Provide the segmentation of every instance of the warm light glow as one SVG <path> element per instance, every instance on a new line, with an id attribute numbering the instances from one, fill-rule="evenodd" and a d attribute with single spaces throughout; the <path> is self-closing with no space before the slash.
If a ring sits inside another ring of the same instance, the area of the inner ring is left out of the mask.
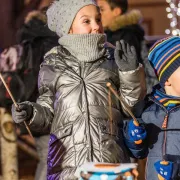
<path id="1" fill-rule="evenodd" d="M 167 12 L 171 12 L 171 8 L 169 7 L 167 7 L 166 10 Z"/>
<path id="2" fill-rule="evenodd" d="M 168 28 L 167 30 L 166 28 L 165 33 L 169 35 L 171 32 Z"/>
<path id="3" fill-rule="evenodd" d="M 178 33 L 176 30 L 173 30 L 172 33 L 172 35 L 176 36 Z"/>
<path id="4" fill-rule="evenodd" d="M 170 13 L 166 16 L 170 19 L 173 17 L 172 13 Z"/>
<path id="5" fill-rule="evenodd" d="M 177 11 L 177 13 L 180 13 L 180 8 L 178 8 Z"/>
<path id="6" fill-rule="evenodd" d="M 180 1 L 177 2 L 177 0 L 166 0 L 166 1 L 169 5 L 169 7 L 166 7 L 167 17 L 168 18 L 170 19 L 170 28 L 165 30 L 166 35 L 167 34 L 170 34 L 176 36 L 176 35 L 180 35 Z"/>
<path id="7" fill-rule="evenodd" d="M 174 21 L 173 20 L 170 24 L 171 27 L 175 27 L 176 26 L 176 22 Z"/>
<path id="8" fill-rule="evenodd" d="M 170 6 L 173 10 L 175 8 L 175 4 L 171 3 Z"/>

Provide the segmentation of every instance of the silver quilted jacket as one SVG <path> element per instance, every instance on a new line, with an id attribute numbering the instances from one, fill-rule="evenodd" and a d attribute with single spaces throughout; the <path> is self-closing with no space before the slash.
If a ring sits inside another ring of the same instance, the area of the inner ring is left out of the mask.
<path id="1" fill-rule="evenodd" d="M 129 157 L 127 156 L 121 132 L 122 114 L 122 110 L 119 100 L 112 94 L 112 116 L 113 122 L 111 135 L 110 130 L 108 94 L 107 82 L 111 83 L 113 88 L 122 95 L 130 107 L 134 106 L 139 99 L 143 98 L 145 91 L 144 71 L 140 67 L 132 72 L 120 72 L 114 60 L 111 56 L 108 49 L 105 56 L 98 60 L 93 62 L 80 62 L 75 58 L 65 49 L 59 46 L 50 51 L 46 56 L 41 68 L 39 76 L 39 89 L 40 95 L 36 103 L 33 103 L 34 109 L 34 116 L 30 123 L 30 127 L 37 131 L 50 131 L 49 149 L 48 156 L 48 180 L 66 180 L 77 179 L 74 175 L 76 167 L 88 161 L 99 162 L 124 163 L 129 161 Z"/>

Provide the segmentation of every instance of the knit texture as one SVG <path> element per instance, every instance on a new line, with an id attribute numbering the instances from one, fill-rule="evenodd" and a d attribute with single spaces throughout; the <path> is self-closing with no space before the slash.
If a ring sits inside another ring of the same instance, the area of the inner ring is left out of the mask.
<path id="1" fill-rule="evenodd" d="M 106 35 L 104 34 L 69 34 L 59 39 L 59 44 L 61 45 L 68 50 L 71 54 L 72 55 L 78 59 L 78 61 L 83 62 L 90 62 L 98 60 L 100 58 L 105 55 L 106 50 L 105 49 Z"/>
<path id="2" fill-rule="evenodd" d="M 159 81 L 161 86 L 164 87 L 164 85 L 166 81 L 180 65 L 180 37 L 178 36 L 172 36 L 165 38 L 158 41 L 151 47 L 148 57 L 154 69 Z"/>
<path id="3" fill-rule="evenodd" d="M 153 94 L 154 98 L 162 104 L 167 110 L 171 110 L 172 108 L 180 105 L 180 97 L 176 97 L 174 96 L 168 95 L 164 92 L 161 90 L 155 89 L 154 93 Z"/>
<path id="4" fill-rule="evenodd" d="M 49 29 L 57 33 L 58 36 L 61 37 L 66 34 L 68 34 L 74 19 L 79 10 L 85 6 L 89 5 L 93 5 L 97 6 L 97 5 L 94 0 L 56 0 L 49 8 L 47 11 L 47 20 Z"/>

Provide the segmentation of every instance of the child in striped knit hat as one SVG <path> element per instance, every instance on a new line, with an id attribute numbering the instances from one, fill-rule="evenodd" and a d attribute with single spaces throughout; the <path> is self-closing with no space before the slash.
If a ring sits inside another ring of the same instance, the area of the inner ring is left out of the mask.
<path id="1" fill-rule="evenodd" d="M 154 69 L 159 81 L 159 85 L 154 88 L 152 95 L 150 98 L 150 100 L 153 104 L 143 112 L 142 116 L 142 120 L 145 124 L 147 132 L 147 148 L 144 154 L 139 154 L 139 159 L 147 153 L 148 155 L 147 161 L 146 180 L 169 180 L 180 179 L 180 148 L 179 144 L 180 140 L 180 37 L 174 36 L 162 39 L 156 42 L 150 50 L 149 55 L 149 59 Z M 129 137 L 132 136 L 133 138 L 133 132 L 129 125 Z M 126 143 L 129 147 L 131 145 Z"/>

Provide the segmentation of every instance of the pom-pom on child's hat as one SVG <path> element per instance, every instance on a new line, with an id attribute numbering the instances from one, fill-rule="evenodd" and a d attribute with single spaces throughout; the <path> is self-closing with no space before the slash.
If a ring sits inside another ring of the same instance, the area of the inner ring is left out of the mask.
<path id="1" fill-rule="evenodd" d="M 177 68 L 180 67 L 180 37 L 178 36 L 172 36 L 165 38 L 158 41 L 151 47 L 148 58 L 149 58 L 149 60 L 154 69 L 159 81 L 161 86 L 164 87 L 164 84 Z"/>
<path id="2" fill-rule="evenodd" d="M 52 5 L 51 5 L 47 11 L 47 20 L 49 29 L 55 32 L 60 37 L 61 37 L 66 34 L 68 34 L 71 27 L 73 21 L 75 17 L 79 10 L 85 6 L 89 5 L 93 5 L 97 6 L 96 2 L 93 0 L 55 0 Z"/>

